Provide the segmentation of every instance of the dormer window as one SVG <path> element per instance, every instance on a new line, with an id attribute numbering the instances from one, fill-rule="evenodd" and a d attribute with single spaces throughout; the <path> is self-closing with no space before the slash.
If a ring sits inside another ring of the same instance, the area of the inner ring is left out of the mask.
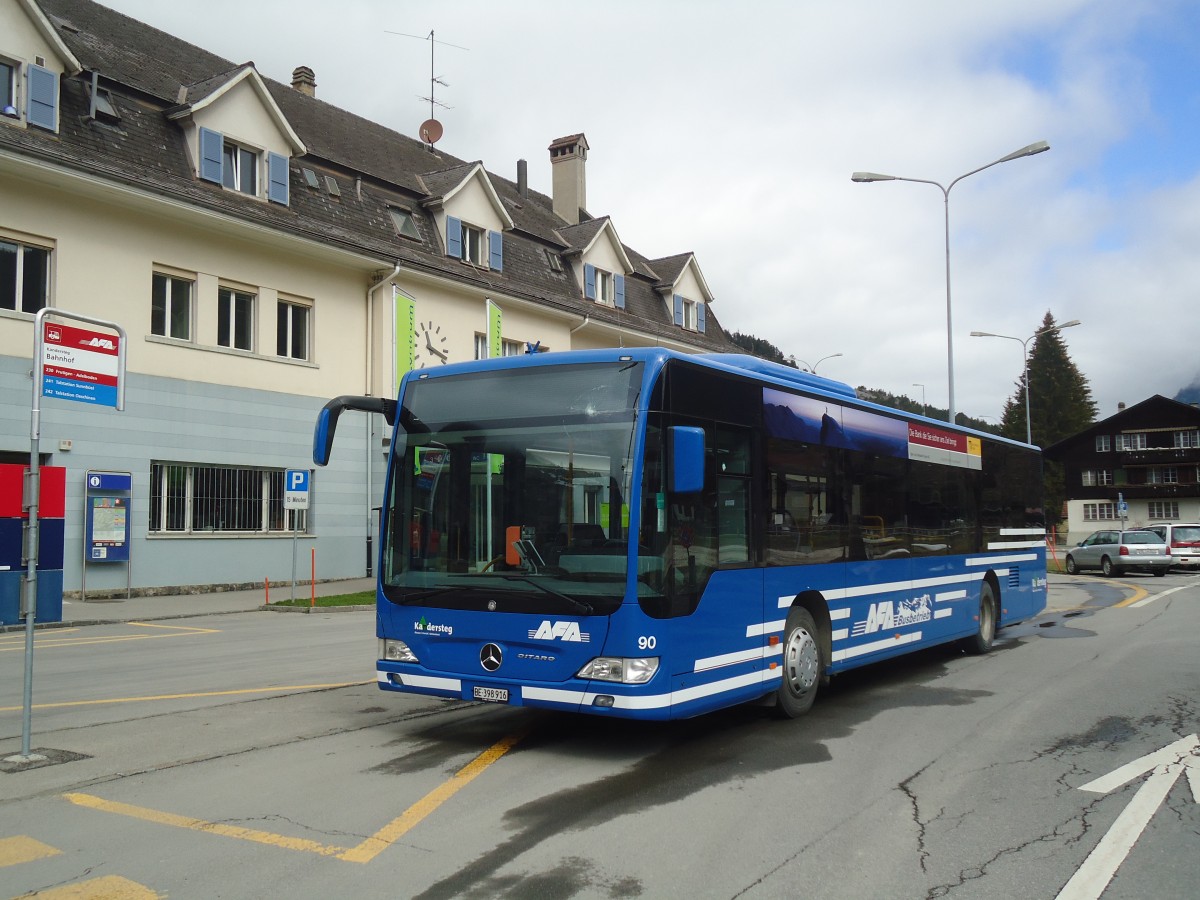
<path id="1" fill-rule="evenodd" d="M 266 174 L 265 183 L 267 200 L 288 206 L 289 198 L 289 158 L 274 152 L 265 152 L 240 144 L 211 129 L 199 127 L 200 144 L 199 175 L 201 179 L 221 185 L 225 188 L 257 197 L 261 196 L 259 171 L 262 157 L 266 157 Z"/>
<path id="2" fill-rule="evenodd" d="M 0 58 L 0 109 L 5 116 L 15 118 L 20 115 L 16 104 L 16 66 Z"/>
<path id="3" fill-rule="evenodd" d="M 257 196 L 258 190 L 257 168 L 258 156 L 256 152 L 227 140 L 223 144 L 223 169 L 222 182 L 224 187 L 244 193 Z"/>
<path id="4" fill-rule="evenodd" d="M 623 274 L 609 272 L 590 264 L 584 264 L 584 292 L 586 298 L 610 306 L 614 306 L 619 309 L 625 309 L 625 278 Z"/>
<path id="5" fill-rule="evenodd" d="M 674 323 L 688 330 L 704 333 L 706 328 L 705 319 L 705 308 L 704 303 L 692 300 L 676 293 L 673 297 L 674 315 Z"/>
<path id="6" fill-rule="evenodd" d="M 389 212 L 397 232 L 401 236 L 418 240 L 420 239 L 420 234 L 415 222 L 412 214 L 406 210 L 394 207 L 389 207 Z"/>
<path id="7" fill-rule="evenodd" d="M 503 235 L 499 232 L 485 230 L 453 216 L 446 216 L 446 237 L 447 255 L 464 261 L 473 265 L 497 271 L 503 271 Z"/>

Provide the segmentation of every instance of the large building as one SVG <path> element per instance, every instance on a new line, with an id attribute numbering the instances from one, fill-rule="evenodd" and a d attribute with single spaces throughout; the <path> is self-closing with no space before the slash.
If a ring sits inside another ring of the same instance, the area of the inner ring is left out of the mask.
<path id="1" fill-rule="evenodd" d="M 1123 519 L 1131 529 L 1156 522 L 1200 522 L 1200 408 L 1156 395 L 1095 423 L 1090 427 L 1045 449 L 1046 456 L 1063 464 L 1067 512 L 1068 542 L 1072 545 L 1098 529 L 1113 527 Z"/>
<path id="2" fill-rule="evenodd" d="M 368 572 L 387 441 L 386 424 L 369 415 L 344 423 L 332 464 L 313 475 L 312 506 L 295 521 L 283 505 L 283 472 L 309 467 L 314 414 L 329 397 L 341 394 L 392 395 L 405 370 L 488 355 L 488 309 L 500 316 L 503 353 L 659 345 L 689 352 L 733 349 L 712 312 L 713 295 L 692 252 L 649 258 L 624 245 L 611 218 L 589 214 L 586 187 L 587 139 L 576 133 L 549 145 L 553 197 L 529 189 L 525 161 L 514 161 L 511 179 L 321 101 L 311 69 L 300 66 L 284 84 L 87 0 L 0 0 L 0 462 L 29 462 L 34 314 L 46 306 L 119 323 L 128 332 L 126 410 L 45 399 L 40 426 L 41 463 L 67 468 L 66 590 L 93 593 L 281 580 L 290 576 L 293 528 L 299 528 L 304 557 L 315 547 L 319 579 L 358 576 Z M 103 562 L 84 536 L 87 473 L 130 473 L 128 566 Z"/>

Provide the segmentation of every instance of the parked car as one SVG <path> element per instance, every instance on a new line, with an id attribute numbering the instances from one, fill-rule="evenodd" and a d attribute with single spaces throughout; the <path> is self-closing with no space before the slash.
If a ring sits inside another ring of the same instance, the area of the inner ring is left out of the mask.
<path id="1" fill-rule="evenodd" d="M 1154 531 L 1140 530 L 1103 530 L 1095 532 L 1068 552 L 1066 558 L 1066 569 L 1069 574 L 1075 574 L 1086 569 L 1098 569 L 1106 576 L 1120 575 L 1126 571 L 1152 572 L 1155 576 L 1164 576 L 1171 566 L 1173 559 L 1165 542 Z"/>
<path id="2" fill-rule="evenodd" d="M 1145 528 L 1155 533 L 1167 544 L 1171 555 L 1173 568 L 1200 568 L 1200 524 L 1192 523 L 1152 523 Z"/>

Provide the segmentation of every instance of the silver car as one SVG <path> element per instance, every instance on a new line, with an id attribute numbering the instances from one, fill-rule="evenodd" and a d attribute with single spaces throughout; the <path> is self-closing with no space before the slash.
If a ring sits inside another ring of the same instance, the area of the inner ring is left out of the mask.
<path id="1" fill-rule="evenodd" d="M 1172 565 L 1173 560 L 1168 547 L 1156 533 L 1145 530 L 1102 530 L 1094 533 L 1069 551 L 1066 557 L 1066 569 L 1069 574 L 1075 574 L 1086 569 L 1098 569 L 1106 576 L 1119 575 L 1127 571 L 1151 572 L 1156 576 L 1164 576 Z"/>
<path id="2" fill-rule="evenodd" d="M 1188 523 L 1154 523 L 1144 528 L 1155 533 L 1169 546 L 1174 568 L 1200 569 L 1200 524 Z"/>

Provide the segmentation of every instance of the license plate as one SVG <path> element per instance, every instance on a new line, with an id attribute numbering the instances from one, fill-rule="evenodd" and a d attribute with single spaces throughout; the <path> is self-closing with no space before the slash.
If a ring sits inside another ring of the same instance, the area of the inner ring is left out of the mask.
<path id="1" fill-rule="evenodd" d="M 490 702 L 507 703 L 509 699 L 509 689 L 475 686 L 473 689 L 473 699 L 481 701 Z"/>

